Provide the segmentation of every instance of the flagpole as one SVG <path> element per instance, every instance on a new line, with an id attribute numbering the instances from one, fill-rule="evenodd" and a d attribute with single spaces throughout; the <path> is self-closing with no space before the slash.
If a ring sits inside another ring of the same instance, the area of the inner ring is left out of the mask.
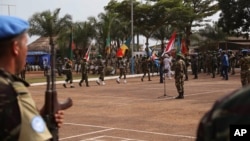
<path id="1" fill-rule="evenodd" d="M 134 42 L 133 29 L 133 10 L 134 12 L 133 7 L 133 0 L 131 0 L 131 39 L 132 37 L 131 42 L 132 40 L 131 49 L 131 55 L 132 53 L 131 58 L 131 64 L 132 62 L 131 66 L 132 68 L 131 67 L 132 72 L 130 73 L 134 74 L 134 70 L 133 55 L 133 46 Z"/>

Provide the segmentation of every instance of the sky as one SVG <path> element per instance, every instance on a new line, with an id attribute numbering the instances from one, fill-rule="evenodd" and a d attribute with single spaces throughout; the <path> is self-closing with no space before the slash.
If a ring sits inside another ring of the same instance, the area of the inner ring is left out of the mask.
<path id="1" fill-rule="evenodd" d="M 60 15 L 60 16 L 64 16 L 66 14 L 70 14 L 72 17 L 74 22 L 79 21 L 86 21 L 88 17 L 92 17 L 90 16 L 96 17 L 102 12 L 104 12 L 104 7 L 108 4 L 110 0 L 0 0 L 0 14 L 3 15 L 8 15 L 15 16 L 28 20 L 34 13 L 39 12 L 39 13 L 48 10 L 53 11 L 57 8 L 61 8 Z M 217 21 L 218 17 L 218 12 L 217 14 L 209 18 L 213 20 L 213 21 Z M 28 42 L 32 42 L 39 37 L 31 37 Z M 145 38 L 141 37 L 143 38 L 140 38 L 140 43 L 144 43 L 145 42 Z M 151 40 L 149 44 L 151 45 L 155 45 L 156 41 Z"/>

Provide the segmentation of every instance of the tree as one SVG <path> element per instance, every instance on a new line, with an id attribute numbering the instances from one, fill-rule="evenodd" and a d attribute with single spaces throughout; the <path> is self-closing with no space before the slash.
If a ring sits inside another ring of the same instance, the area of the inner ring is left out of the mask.
<path id="1" fill-rule="evenodd" d="M 29 19 L 30 27 L 29 31 L 29 35 L 36 35 L 44 37 L 49 37 L 50 39 L 50 45 L 54 42 L 53 39 L 58 36 L 69 31 L 72 24 L 71 19 L 72 21 L 72 17 L 70 15 L 66 15 L 61 18 L 59 18 L 60 8 L 56 9 L 55 8 L 54 12 L 49 11 L 45 11 L 40 13 L 36 13 Z M 60 43 L 63 45 L 65 45 L 65 43 Z M 69 41 L 69 38 L 68 39 Z"/>
<path id="2" fill-rule="evenodd" d="M 204 29 L 200 29 L 199 32 L 200 35 L 206 38 L 204 42 L 206 43 L 204 44 L 216 44 L 215 48 L 218 49 L 219 47 L 219 42 L 225 40 L 227 35 L 226 33 L 222 31 L 222 30 L 218 25 L 218 23 L 214 23 L 213 26 L 212 26 L 208 24 L 206 25 Z"/>
<path id="3" fill-rule="evenodd" d="M 201 22 L 204 21 L 204 18 L 214 15 L 217 11 L 218 13 L 218 6 L 216 2 L 216 0 L 183 0 L 184 3 L 183 3 L 186 8 L 190 10 L 189 12 L 190 12 L 189 16 L 186 23 L 183 24 L 185 25 L 184 28 L 186 41 L 186 45 L 189 46 L 190 44 L 190 36 L 192 33 L 191 28 L 197 26 L 201 26 Z"/>
<path id="4" fill-rule="evenodd" d="M 30 26 L 29 33 L 31 36 L 34 35 L 38 35 L 44 37 L 55 37 L 70 27 L 72 22 L 71 23 L 72 17 L 69 15 L 65 15 L 64 17 L 60 18 L 59 19 L 60 7 L 53 12 L 53 13 L 50 11 L 46 11 L 39 13 L 35 13 L 29 20 Z"/>
<path id="5" fill-rule="evenodd" d="M 219 4 L 219 9 L 220 7 L 221 11 L 219 22 L 219 26 L 221 26 L 225 32 L 227 32 L 231 34 L 237 33 L 238 35 L 243 33 L 244 32 L 246 33 L 245 36 L 247 39 L 248 37 L 247 31 L 248 33 L 250 30 L 250 1 L 248 0 L 218 0 Z"/>

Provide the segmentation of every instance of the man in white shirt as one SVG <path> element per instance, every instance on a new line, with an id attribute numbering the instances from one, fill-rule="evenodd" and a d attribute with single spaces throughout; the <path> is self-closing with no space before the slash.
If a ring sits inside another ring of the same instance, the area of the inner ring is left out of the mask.
<path id="1" fill-rule="evenodd" d="M 171 76 L 171 66 L 172 64 L 171 59 L 168 54 L 165 54 L 164 57 L 165 57 L 163 61 L 164 67 L 164 73 L 167 73 L 168 79 L 172 79 Z"/>

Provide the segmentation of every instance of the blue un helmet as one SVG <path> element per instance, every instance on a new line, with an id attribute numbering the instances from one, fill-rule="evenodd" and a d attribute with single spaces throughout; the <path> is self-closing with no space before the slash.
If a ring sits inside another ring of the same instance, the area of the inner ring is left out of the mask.
<path id="1" fill-rule="evenodd" d="M 244 49 L 241 51 L 243 55 L 247 55 L 248 51 L 247 49 Z"/>

